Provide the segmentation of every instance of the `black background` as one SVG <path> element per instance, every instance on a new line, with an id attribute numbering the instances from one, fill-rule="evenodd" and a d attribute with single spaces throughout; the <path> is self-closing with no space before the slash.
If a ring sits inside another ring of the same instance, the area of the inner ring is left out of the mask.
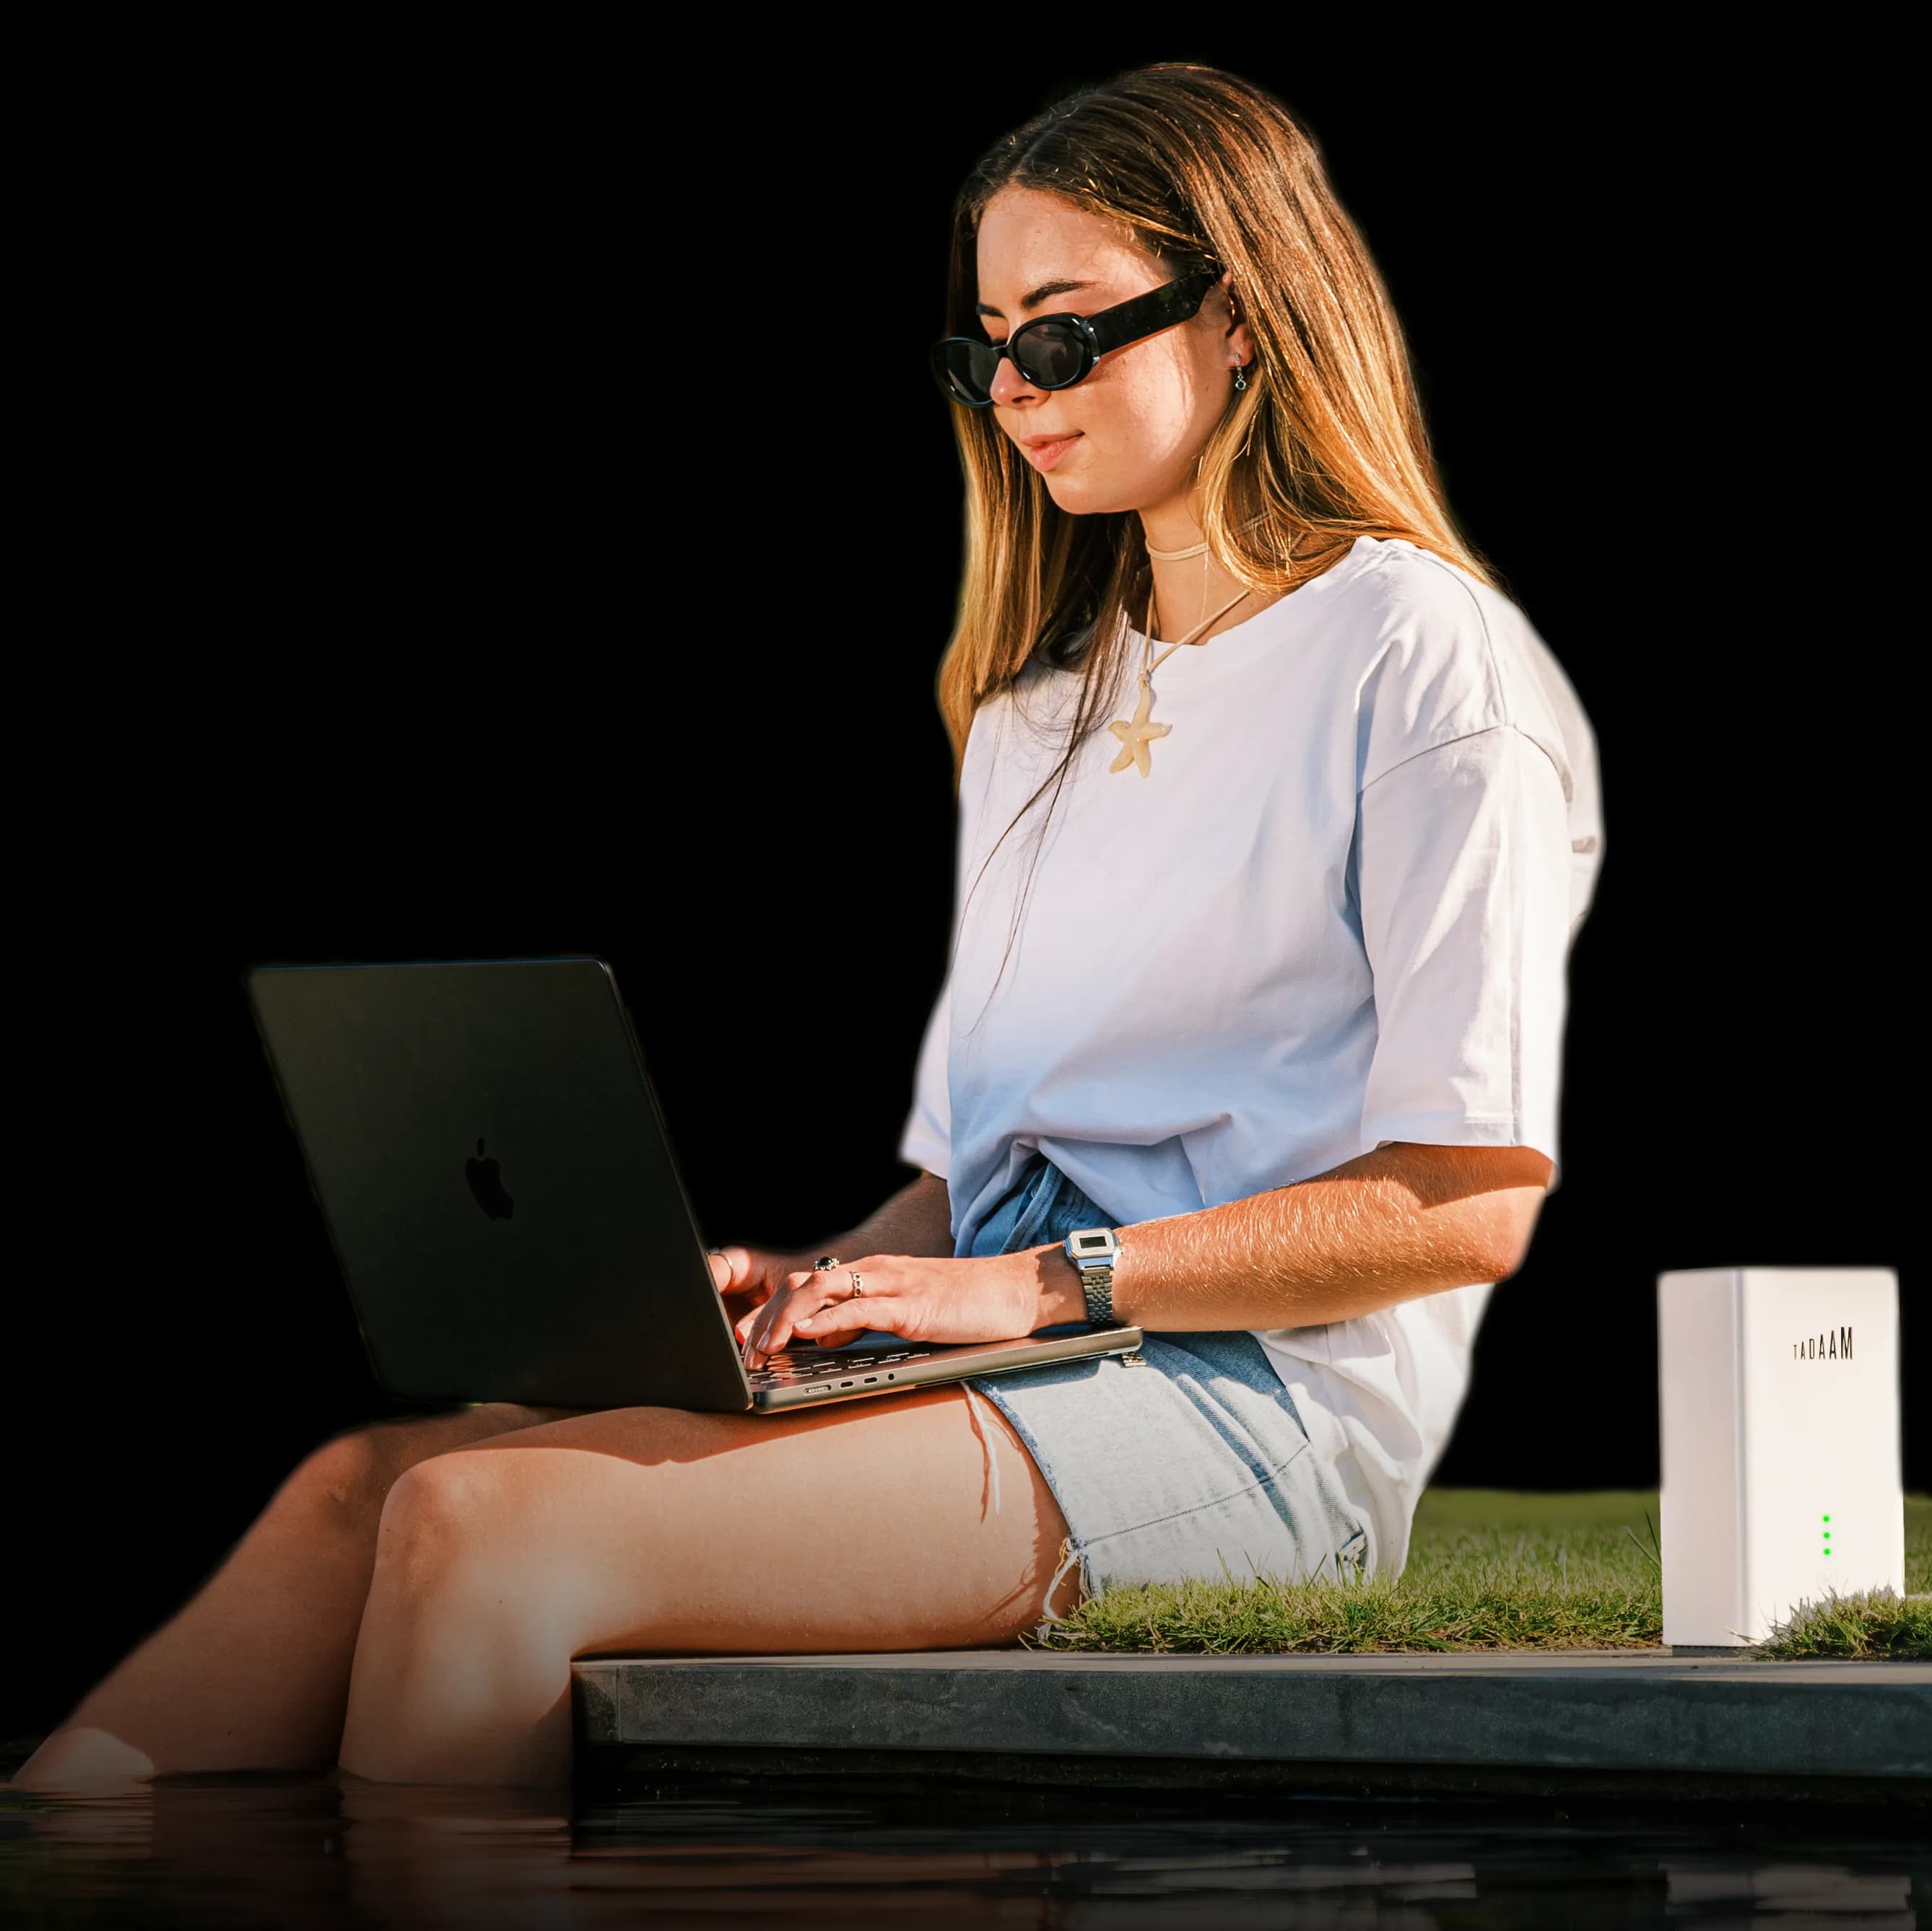
<path id="1" fill-rule="evenodd" d="M 1061 62 L 974 13 L 974 59 L 834 61 L 820 42 L 700 60 L 595 43 L 292 47 L 172 94 L 86 197 L 82 222 L 130 274 L 118 419 L 81 454 L 72 513 L 88 539 L 50 645 L 74 681 L 62 730 L 87 751 L 26 821 L 52 885 L 34 926 L 16 1023 L 51 1067 L 33 1168 L 55 1251 L 15 1289 L 14 1675 L 0 1718 L 45 1722 L 200 1579 L 307 1449 L 381 1408 L 239 990 L 250 961 L 600 952 L 632 1003 L 706 1228 L 716 1237 L 803 1243 L 857 1219 L 904 1177 L 893 1152 L 951 909 L 951 772 L 931 689 L 958 583 L 960 496 L 946 412 L 922 364 L 938 329 L 950 197 L 978 149 L 1072 83 L 1155 57 L 1207 58 L 1269 85 L 1305 118 L 1384 271 L 1412 340 L 1454 509 L 1565 664 L 1600 733 L 1610 838 L 1598 904 L 1574 958 L 1564 1171 L 1526 1270 L 1496 1295 L 1443 1482 L 1548 1489 L 1655 1481 L 1654 1277 L 1663 1268 L 1727 1263 L 1891 1264 L 1913 1279 L 1888 1102 L 1900 1077 L 1905 872 L 1892 776 L 1903 756 L 1905 631 L 1864 587 L 1887 577 L 1886 501 L 1848 439 L 1888 405 L 1871 334 L 1885 187 L 1858 76 L 1734 46 L 1654 58 L 1626 43 L 1296 34 L 1148 43 L 1082 27 Z M 1907 1404 L 1907 1483 L 1927 1486 L 1932 1440 Z M 1907 1387 L 1927 1346 L 1907 1299 Z"/>

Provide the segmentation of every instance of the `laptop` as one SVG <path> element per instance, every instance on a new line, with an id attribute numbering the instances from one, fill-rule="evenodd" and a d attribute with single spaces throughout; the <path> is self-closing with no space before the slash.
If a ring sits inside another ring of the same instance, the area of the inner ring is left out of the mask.
<path id="1" fill-rule="evenodd" d="M 506 1401 L 586 1410 L 645 1404 L 713 1411 L 786 1412 L 1071 1360 L 1134 1353 L 1143 1339 L 1134 1327 L 1066 1324 L 1011 1341 L 948 1346 L 909 1343 L 876 1332 L 842 1348 L 793 1348 L 748 1375 L 685 1189 L 634 1030 L 607 962 L 592 958 L 253 967 L 244 980 L 258 1029 L 380 1384 L 393 1398 L 425 1402 Z"/>

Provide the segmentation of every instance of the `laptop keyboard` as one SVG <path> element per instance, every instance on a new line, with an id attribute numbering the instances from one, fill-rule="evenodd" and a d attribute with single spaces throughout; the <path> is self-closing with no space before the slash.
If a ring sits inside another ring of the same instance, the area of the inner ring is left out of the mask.
<path id="1" fill-rule="evenodd" d="M 764 1368 L 750 1372 L 748 1379 L 753 1390 L 775 1387 L 836 1375 L 842 1377 L 866 1375 L 909 1360 L 923 1358 L 933 1351 L 926 1348 L 913 1348 L 888 1352 L 833 1351 L 806 1349 L 772 1355 Z"/>

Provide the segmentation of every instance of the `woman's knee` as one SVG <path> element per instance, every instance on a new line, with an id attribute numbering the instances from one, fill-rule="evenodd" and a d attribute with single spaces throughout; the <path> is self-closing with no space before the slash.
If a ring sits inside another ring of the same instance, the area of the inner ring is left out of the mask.
<path id="1" fill-rule="evenodd" d="M 419 1459 L 395 1476 L 382 1505 L 378 1543 L 378 1565 L 396 1576 L 411 1597 L 419 1602 L 487 1546 L 506 1507 L 500 1473 L 504 1464 L 497 1458 L 451 1451 Z"/>
<path id="2" fill-rule="evenodd" d="M 348 1525 L 374 1519 L 386 1489 L 384 1447 L 372 1429 L 360 1429 L 335 1438 L 313 1450 L 291 1473 L 277 1499 L 279 1504 L 322 1515 Z"/>
<path id="3" fill-rule="evenodd" d="M 295 1471 L 287 1486 L 296 1496 L 352 1520 L 374 1522 L 398 1480 L 423 1461 L 496 1435 L 539 1424 L 550 1418 L 547 1412 L 509 1403 L 492 1403 L 441 1414 L 381 1421 L 347 1432 L 318 1447 Z"/>

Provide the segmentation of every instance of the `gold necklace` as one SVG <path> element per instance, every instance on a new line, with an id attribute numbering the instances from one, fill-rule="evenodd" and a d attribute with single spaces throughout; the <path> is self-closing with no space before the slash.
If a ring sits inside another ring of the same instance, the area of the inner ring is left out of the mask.
<path id="1" fill-rule="evenodd" d="M 1150 721 L 1154 673 L 1175 650 L 1195 643 L 1200 635 L 1252 592 L 1246 588 L 1185 635 L 1166 647 L 1157 658 L 1154 655 L 1154 600 L 1150 586 L 1145 637 L 1144 663 L 1138 677 L 1139 701 L 1132 719 L 1112 721 L 1108 727 L 1123 747 L 1108 769 L 1112 772 L 1123 772 L 1132 765 L 1144 777 L 1150 775 L 1150 742 L 1169 734 L 1172 726 Z"/>

